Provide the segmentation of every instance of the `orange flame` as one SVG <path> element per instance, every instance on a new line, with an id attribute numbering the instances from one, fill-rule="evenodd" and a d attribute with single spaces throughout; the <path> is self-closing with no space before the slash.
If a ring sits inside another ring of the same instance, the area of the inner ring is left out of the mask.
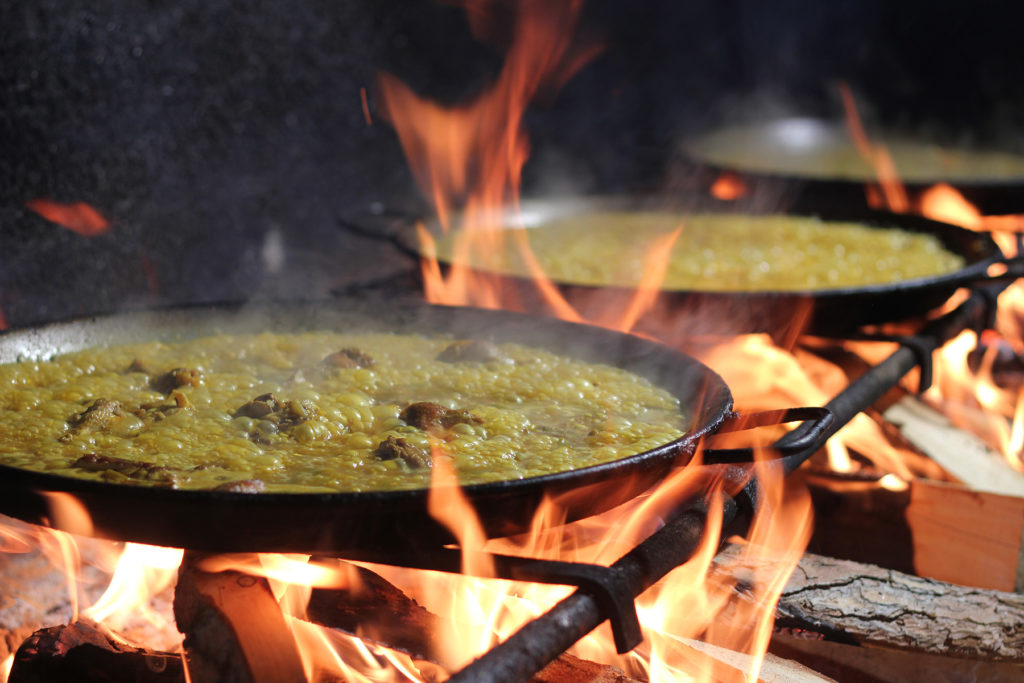
<path id="1" fill-rule="evenodd" d="M 86 237 L 93 237 L 107 232 L 110 226 L 108 221 L 94 208 L 88 204 L 81 202 L 63 204 L 45 199 L 35 199 L 26 202 L 26 206 L 44 218 Z"/>
<path id="2" fill-rule="evenodd" d="M 852 92 L 846 83 L 840 83 L 839 87 L 845 110 L 848 129 L 858 151 L 865 160 L 873 168 L 881 190 L 881 194 L 885 207 L 892 211 L 902 213 L 909 210 L 910 204 L 905 187 L 900 181 L 892 158 L 886 146 L 872 143 L 866 133 L 861 121 Z M 869 192 L 869 198 L 873 195 Z"/>
<path id="3" fill-rule="evenodd" d="M 723 172 L 715 181 L 710 188 L 710 193 L 714 198 L 726 201 L 733 201 L 746 195 L 749 191 L 749 189 L 740 176 L 729 172 Z"/>
<path id="4" fill-rule="evenodd" d="M 520 126 L 527 105 L 541 90 L 555 90 L 596 54 L 596 46 L 575 47 L 569 43 L 583 4 L 578 0 L 548 2 L 544 0 L 523 0 L 515 6 L 514 35 L 497 82 L 467 104 L 448 108 L 421 98 L 388 73 L 380 76 L 384 113 L 393 124 L 420 187 L 434 204 L 442 231 L 453 230 L 453 207 L 462 204 L 460 229 L 490 235 L 485 239 L 464 239 L 456 245 L 457 255 L 494 252 L 493 240 L 514 239 L 536 279 L 537 287 L 563 318 L 580 319 L 551 282 L 543 274 L 529 250 L 527 235 L 516 225 L 504 225 L 504 208 L 517 205 L 522 166 L 528 157 L 528 141 Z M 426 257 L 423 266 L 428 300 L 440 303 L 459 303 L 490 307 L 518 307 L 503 299 L 500 279 L 471 272 L 468 268 L 454 267 L 446 277 L 434 257 Z M 474 32 L 481 36 L 489 31 L 489 5 L 467 4 Z M 422 226 L 419 231 L 424 253 L 432 253 L 432 238 Z"/>

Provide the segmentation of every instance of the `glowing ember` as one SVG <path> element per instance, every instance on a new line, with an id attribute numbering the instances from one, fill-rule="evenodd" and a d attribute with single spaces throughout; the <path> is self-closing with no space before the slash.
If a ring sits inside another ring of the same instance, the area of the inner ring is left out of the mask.
<path id="1" fill-rule="evenodd" d="M 728 201 L 732 201 L 740 198 L 746 195 L 750 190 L 739 176 L 733 173 L 725 172 L 718 177 L 709 189 L 710 194 L 717 199 Z"/>
<path id="2" fill-rule="evenodd" d="M 86 237 L 93 237 L 107 232 L 110 226 L 108 221 L 94 208 L 88 204 L 82 202 L 63 204 L 44 199 L 35 199 L 26 202 L 26 206 L 48 220 Z"/>

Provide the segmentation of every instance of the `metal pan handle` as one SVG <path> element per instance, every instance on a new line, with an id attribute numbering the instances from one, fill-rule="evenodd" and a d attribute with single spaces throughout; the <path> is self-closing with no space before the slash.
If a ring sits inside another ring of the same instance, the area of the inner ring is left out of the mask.
<path id="1" fill-rule="evenodd" d="M 1016 256 L 1012 257 L 1003 257 L 985 265 L 984 272 L 967 272 L 959 279 L 958 284 L 964 286 L 983 285 L 989 283 L 1004 282 L 1008 283 L 1024 277 L 1024 256 Z M 991 274 L 993 266 L 1005 266 L 1005 271 L 1001 273 Z"/>
<path id="2" fill-rule="evenodd" d="M 833 412 L 824 407 L 801 407 L 782 410 L 766 411 L 748 414 L 734 413 L 720 425 L 715 434 L 735 432 L 766 426 L 802 421 L 805 425 L 795 438 L 791 432 L 767 448 L 784 457 L 810 452 L 823 446 L 834 420 Z M 705 464 L 749 463 L 754 461 L 754 447 L 749 447 L 725 449 L 706 448 L 702 451 Z"/>
<path id="3" fill-rule="evenodd" d="M 374 207 L 374 210 L 366 211 L 350 216 L 338 217 L 337 222 L 338 227 L 347 232 L 366 238 L 387 243 L 397 248 L 400 252 L 418 260 L 421 254 L 412 246 L 414 242 L 409 238 L 418 217 L 412 212 L 405 212 L 382 207 Z"/>

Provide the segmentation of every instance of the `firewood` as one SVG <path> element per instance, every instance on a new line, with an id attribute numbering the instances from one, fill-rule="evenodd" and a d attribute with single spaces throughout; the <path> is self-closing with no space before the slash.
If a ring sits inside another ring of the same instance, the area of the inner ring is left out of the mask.
<path id="1" fill-rule="evenodd" d="M 397 587 L 373 571 L 346 562 L 334 560 L 333 565 L 353 571 L 355 580 L 350 589 L 314 589 L 307 610 L 307 617 L 315 623 L 342 631 L 405 653 L 415 658 L 443 665 L 438 648 L 433 644 L 434 636 L 440 627 L 440 618 L 420 605 Z M 532 678 L 533 683 L 640 683 L 615 667 L 588 661 L 564 653 Z"/>
<path id="2" fill-rule="evenodd" d="M 821 473 L 800 472 L 810 488 L 815 510 L 815 529 L 809 550 L 819 554 L 873 564 L 943 581 L 994 590 L 1011 591 L 1024 589 L 1021 583 L 1021 554 L 1024 529 L 1024 499 L 969 490 L 960 486 L 914 479 L 905 491 L 889 491 L 870 481 L 856 482 Z"/>
<path id="3" fill-rule="evenodd" d="M 884 413 L 885 418 L 897 426 L 905 437 L 957 478 L 969 489 L 991 493 L 1014 496 L 1024 496 L 1024 475 L 1011 467 L 1004 458 L 974 434 L 955 427 L 946 417 L 916 397 L 908 395 L 890 406 Z"/>
<path id="4" fill-rule="evenodd" d="M 798 638 L 786 633 L 776 633 L 771 640 L 769 651 L 784 658 L 797 661 L 839 681 L 856 681 L 860 683 L 950 683 L 962 681 L 984 681 L 988 682 L 1024 680 L 1024 664 L 1013 662 L 992 662 L 853 645 L 817 639 Z"/>
<path id="5" fill-rule="evenodd" d="M 806 629 L 859 644 L 981 660 L 1024 662 L 1024 595 L 958 586 L 864 564 L 806 554 L 800 561 L 783 591 L 777 607 L 777 627 L 793 627 Z M 731 545 L 716 558 L 715 571 L 727 573 L 741 586 L 755 581 L 755 573 L 768 569 L 771 561 L 755 567 L 737 562 L 739 549 Z"/>
<path id="6" fill-rule="evenodd" d="M 398 588 L 371 570 L 334 559 L 335 566 L 354 570 L 358 578 L 349 589 L 314 589 L 306 612 L 312 622 L 365 638 L 372 632 L 371 640 L 390 648 L 400 650 L 416 658 L 438 663 L 436 647 L 430 643 L 440 621 L 438 616 L 422 607 Z M 564 653 L 532 677 L 531 683 L 641 683 L 616 667 L 581 659 L 570 654 Z M 800 681 L 826 683 L 831 680 L 793 661 L 767 654 L 761 668 L 758 681 Z M 709 657 L 723 662 L 742 672 L 750 665 L 751 656 L 696 641 L 686 641 L 690 647 Z"/>
<path id="7" fill-rule="evenodd" d="M 24 552 L 0 552 L 0 661 L 16 651 L 24 639 L 37 630 L 49 625 L 69 622 L 73 616 L 66 574 L 38 550 L 28 550 Z M 81 568 L 82 581 L 87 587 L 87 593 L 93 600 L 100 593 L 95 588 L 103 586 L 107 576 L 93 567 L 87 565 Z M 23 525 L 0 515 L 0 525 Z"/>
<path id="8" fill-rule="evenodd" d="M 350 587 L 342 589 L 330 589 L 318 588 L 313 590 L 307 608 L 307 618 L 314 623 L 333 628 L 348 634 L 404 652 L 414 658 L 439 663 L 440 655 L 431 638 L 440 628 L 440 619 L 381 576 L 366 568 L 342 561 L 331 561 L 336 568 L 350 572 L 352 579 Z"/>
<path id="9" fill-rule="evenodd" d="M 532 677 L 531 683 L 641 683 L 636 679 L 628 676 L 618 668 L 584 660 L 569 654 L 563 654 Z"/>
<path id="10" fill-rule="evenodd" d="M 119 642 L 107 634 L 101 627 L 86 621 L 79 621 L 71 624 L 38 630 L 25 640 L 16 653 L 9 679 L 10 683 L 75 683 L 86 681 L 97 683 L 127 681 L 142 683 L 176 683 L 185 681 L 181 655 L 135 648 Z"/>
<path id="11" fill-rule="evenodd" d="M 766 653 L 759 665 L 757 681 L 767 683 L 836 683 L 833 679 L 826 676 L 791 659 L 786 659 Z M 692 639 L 684 639 L 683 642 L 696 651 L 729 667 L 739 674 L 746 674 L 757 662 L 753 656 L 737 652 Z M 742 680 L 738 674 L 735 680 Z"/>
<path id="12" fill-rule="evenodd" d="M 293 635 L 265 579 L 233 571 L 210 573 L 200 570 L 196 565 L 201 556 L 187 553 L 180 569 L 174 603 L 174 614 L 180 631 L 185 634 L 184 646 L 188 655 L 191 680 L 200 683 L 211 681 L 234 683 L 305 683 L 306 679 Z"/>

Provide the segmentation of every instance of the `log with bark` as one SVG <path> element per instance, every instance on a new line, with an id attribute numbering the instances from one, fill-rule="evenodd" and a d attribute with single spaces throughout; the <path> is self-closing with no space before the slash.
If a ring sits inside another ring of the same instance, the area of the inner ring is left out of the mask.
<path id="1" fill-rule="evenodd" d="M 800 560 L 778 602 L 776 628 L 793 627 L 817 632 L 842 642 L 988 661 L 1024 662 L 1024 595 L 959 586 L 868 565 L 807 554 Z M 740 547 L 730 546 L 716 557 L 715 571 L 726 573 L 741 586 L 753 582 L 757 573 L 768 568 L 769 563 L 753 565 L 739 561 Z"/>

